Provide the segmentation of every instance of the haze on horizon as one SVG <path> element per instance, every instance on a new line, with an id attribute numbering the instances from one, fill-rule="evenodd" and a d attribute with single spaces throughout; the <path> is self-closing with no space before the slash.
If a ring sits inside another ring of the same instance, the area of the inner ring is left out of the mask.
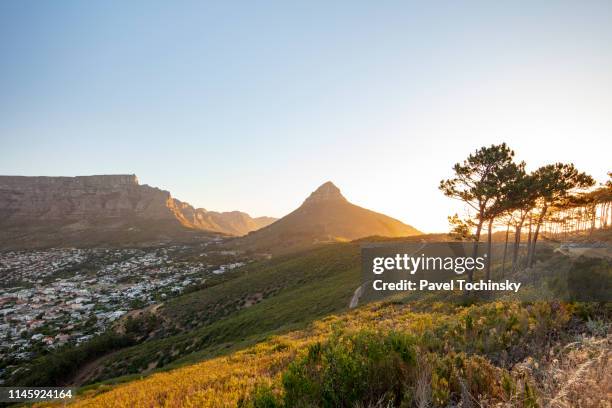
<path id="1" fill-rule="evenodd" d="M 411 2 L 310 2 L 299 5 L 284 2 L 215 4 L 198 2 L 63 2 L 3 1 L 0 5 L 0 174 L 61 176 L 136 173 L 141 183 L 169 190 L 176 198 L 213 211 L 243 210 L 253 215 L 283 216 L 297 207 L 320 184 L 331 179 L 352 203 L 392 216 L 426 232 L 447 230 L 446 216 L 462 208 L 437 190 L 439 180 L 450 176 L 452 165 L 483 145 L 507 142 L 532 169 L 549 162 L 568 161 L 602 182 L 610 168 L 612 124 L 612 3 L 608 1 L 577 2 L 515 2 L 508 4 L 485 2 L 420 4 Z"/>

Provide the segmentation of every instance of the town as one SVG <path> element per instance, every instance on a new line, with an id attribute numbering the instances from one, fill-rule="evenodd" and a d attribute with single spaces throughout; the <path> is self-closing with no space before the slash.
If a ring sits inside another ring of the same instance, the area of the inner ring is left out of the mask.
<path id="1" fill-rule="evenodd" d="M 67 344 L 81 344 L 104 332 L 129 311 L 147 307 L 183 293 L 189 288 L 201 285 L 208 279 L 244 265 L 249 260 L 231 251 L 210 250 L 207 243 L 193 247 L 187 246 L 174 246 L 144 249 L 110 249 L 104 248 L 82 249 L 70 248 L 5 252 L 0 253 L 0 385 L 4 382 L 8 367 L 14 369 L 43 353 Z"/>

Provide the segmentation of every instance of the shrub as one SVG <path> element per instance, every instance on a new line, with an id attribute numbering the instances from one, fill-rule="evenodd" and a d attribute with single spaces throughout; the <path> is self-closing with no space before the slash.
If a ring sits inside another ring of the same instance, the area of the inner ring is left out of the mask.
<path id="1" fill-rule="evenodd" d="M 406 383 L 413 382 L 416 364 L 416 351 L 413 338 L 405 334 L 393 332 L 386 335 L 368 331 L 363 331 L 346 336 L 337 334 L 324 344 L 316 343 L 309 348 L 306 355 L 289 366 L 283 377 L 284 399 L 287 406 L 353 407 L 357 402 L 367 406 L 383 400 L 398 403 L 403 400 Z"/>
<path id="2" fill-rule="evenodd" d="M 465 400 L 476 401 L 485 397 L 490 400 L 500 401 L 507 400 L 515 386 L 512 379 L 505 370 L 497 368 L 484 358 L 459 352 L 449 351 L 443 353 L 429 352 L 413 337 L 402 332 L 385 333 L 364 330 L 351 334 L 334 333 L 325 343 L 317 342 L 309 347 L 303 357 L 299 358 L 289 365 L 282 377 L 283 398 L 276 396 L 269 387 L 257 387 L 244 407 L 343 407 L 366 406 L 389 406 L 408 407 L 420 404 L 442 407 Z"/>
<path id="3" fill-rule="evenodd" d="M 238 408 L 281 408 L 283 405 L 278 399 L 271 389 L 269 385 L 258 385 L 254 390 L 250 399 L 240 399 L 237 404 Z"/>

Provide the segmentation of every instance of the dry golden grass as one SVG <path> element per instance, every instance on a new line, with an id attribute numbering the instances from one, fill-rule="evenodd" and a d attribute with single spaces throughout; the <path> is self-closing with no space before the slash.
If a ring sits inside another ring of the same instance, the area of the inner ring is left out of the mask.
<path id="1" fill-rule="evenodd" d="M 568 344 L 560 355 L 553 358 L 545 368 L 545 374 L 542 389 L 549 394 L 549 398 L 543 398 L 549 408 L 562 408 L 585 407 L 612 408 L 612 370 L 610 366 L 612 335 L 605 338 L 585 338 L 578 342 Z"/>
<path id="2" fill-rule="evenodd" d="M 395 328 L 420 331 L 433 326 L 435 321 L 448 318 L 446 314 L 428 313 L 420 314 L 408 313 L 402 308 L 390 306 L 382 308 L 373 306 L 354 311 L 349 315 L 331 316 L 314 323 L 309 330 L 295 332 L 274 337 L 267 341 L 225 357 L 216 358 L 167 372 L 154 374 L 146 378 L 111 387 L 104 387 L 84 393 L 70 406 L 79 407 L 201 407 L 234 407 L 241 397 L 249 394 L 256 385 L 276 381 L 281 372 L 300 350 L 304 350 L 310 345 L 327 337 L 336 326 L 348 330 L 355 330 L 366 327 L 375 327 L 382 330 Z"/>
<path id="3" fill-rule="evenodd" d="M 569 321 L 571 312 L 562 306 L 554 311 L 547 305 L 524 307 L 517 304 L 505 304 L 497 302 L 483 306 L 457 307 L 446 304 L 432 304 L 424 313 L 405 305 L 372 304 L 339 316 L 331 316 L 315 322 L 307 329 L 273 337 L 266 341 L 230 355 L 212 359 L 166 372 L 154 374 L 146 378 L 114 386 L 102 386 L 81 394 L 71 406 L 82 407 L 235 407 L 241 398 L 248 397 L 258 385 L 267 384 L 278 392 L 281 375 L 291 361 L 305 353 L 309 345 L 325 340 L 336 330 L 347 332 L 368 329 L 379 331 L 404 331 L 412 334 L 437 333 L 433 342 L 443 339 L 442 349 L 451 351 L 454 344 L 459 347 L 468 347 L 478 354 L 505 348 L 506 341 L 511 343 L 530 335 L 537 345 L 546 328 L 558 330 Z M 575 347 L 570 346 L 564 353 L 564 360 L 556 360 L 552 354 L 548 366 L 530 361 L 516 365 L 517 370 L 512 370 L 513 376 L 523 378 L 538 389 L 538 400 L 546 407 L 549 400 L 556 407 L 609 407 L 610 395 L 609 340 L 602 343 L 601 339 L 591 345 L 586 341 Z M 416 390 L 417 405 L 428 406 L 431 401 L 430 369 L 424 365 L 421 370 L 422 378 Z M 503 405 L 499 405 L 499 399 L 492 405 L 509 407 L 526 396 L 524 384 L 516 388 L 516 400 L 513 396 Z M 491 406 L 481 399 L 480 406 Z"/>
<path id="4" fill-rule="evenodd" d="M 273 378 L 288 362 L 294 354 L 295 347 L 305 340 L 296 337 L 293 341 L 294 347 L 286 347 L 281 339 L 276 339 L 226 357 L 218 358 L 169 372 L 155 374 L 147 378 L 116 387 L 110 391 L 96 396 L 80 398 L 73 406 L 78 407 L 198 407 L 223 407 L 235 406 L 239 398 L 263 380 Z"/>

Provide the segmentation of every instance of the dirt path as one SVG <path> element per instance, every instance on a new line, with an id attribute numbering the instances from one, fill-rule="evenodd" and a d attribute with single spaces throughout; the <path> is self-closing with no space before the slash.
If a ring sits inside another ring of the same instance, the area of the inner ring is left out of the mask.
<path id="1" fill-rule="evenodd" d="M 354 292 L 349 304 L 349 308 L 352 309 L 358 306 L 360 297 L 361 297 L 363 290 L 363 285 L 360 285 Z"/>
<path id="2" fill-rule="evenodd" d="M 605 247 L 593 248 L 585 247 L 557 249 L 555 251 L 568 255 L 573 258 L 581 256 L 589 257 L 594 258 L 612 258 L 612 247 Z"/>
<path id="3" fill-rule="evenodd" d="M 117 354 L 122 349 L 120 349 L 102 355 L 87 363 L 78 369 L 76 373 L 72 376 L 71 380 L 67 381 L 65 385 L 70 385 L 79 387 L 85 384 L 90 380 L 95 377 L 98 372 L 102 367 L 103 361 Z M 117 332 L 122 333 L 124 332 L 123 322 L 130 316 L 133 317 L 137 317 L 146 312 L 150 313 L 157 316 L 159 308 L 163 306 L 163 303 L 159 303 L 146 307 L 147 308 L 133 310 L 124 315 L 117 323 L 114 328 Z"/>

